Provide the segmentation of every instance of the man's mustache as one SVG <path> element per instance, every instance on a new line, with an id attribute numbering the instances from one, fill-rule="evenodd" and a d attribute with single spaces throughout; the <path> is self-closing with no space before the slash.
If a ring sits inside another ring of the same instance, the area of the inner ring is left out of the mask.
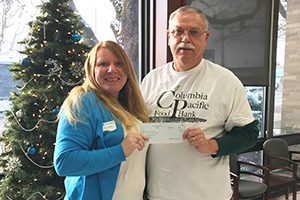
<path id="1" fill-rule="evenodd" d="M 195 48 L 195 46 L 190 43 L 184 43 L 182 42 L 178 44 L 176 48 L 176 50 L 180 49 L 181 48 L 190 49 L 194 50 Z"/>

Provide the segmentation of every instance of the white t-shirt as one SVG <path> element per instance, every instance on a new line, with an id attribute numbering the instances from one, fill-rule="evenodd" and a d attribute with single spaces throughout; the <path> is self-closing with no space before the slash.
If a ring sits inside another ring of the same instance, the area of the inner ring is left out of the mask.
<path id="1" fill-rule="evenodd" d="M 209 61 L 202 59 L 201 63 L 196 67 L 190 70 L 183 72 L 174 71 L 172 67 L 173 63 L 169 63 L 150 72 L 144 79 L 141 86 L 141 90 L 149 112 L 151 121 L 154 122 L 173 122 L 188 123 L 190 127 L 198 127 L 202 129 L 207 139 L 223 136 L 225 132 L 229 131 L 235 126 L 243 126 L 250 123 L 254 120 L 243 85 L 233 73 L 226 69 Z M 147 185 L 148 199 L 153 200 L 221 200 L 230 199 L 232 194 L 230 183 L 229 164 L 229 160 L 228 156 L 223 156 L 215 158 L 200 153 L 187 142 L 179 144 L 151 144 L 148 150 L 147 167 Z"/>
<path id="2" fill-rule="evenodd" d="M 146 142 L 145 148 L 141 151 L 135 150 L 131 155 L 127 157 L 125 161 L 121 163 L 120 169 L 116 185 L 114 193 L 112 200 L 143 200 L 143 194 L 145 186 L 145 166 L 146 154 L 149 144 Z M 139 132 L 139 125 L 133 129 L 129 132 Z M 125 137 L 129 131 L 124 130 Z"/>

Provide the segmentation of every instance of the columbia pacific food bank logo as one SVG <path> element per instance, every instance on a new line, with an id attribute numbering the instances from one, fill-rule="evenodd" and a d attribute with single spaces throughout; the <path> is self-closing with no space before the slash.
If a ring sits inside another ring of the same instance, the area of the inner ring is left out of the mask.
<path id="1" fill-rule="evenodd" d="M 177 92 L 181 85 L 178 85 L 174 90 L 170 90 L 162 92 L 157 100 L 156 104 L 159 109 L 155 109 L 150 119 L 153 122 L 194 122 L 192 123 L 199 122 L 206 122 L 207 120 L 198 116 L 201 110 L 209 110 L 208 96 L 202 92 L 190 92 L 186 93 L 182 92 Z"/>

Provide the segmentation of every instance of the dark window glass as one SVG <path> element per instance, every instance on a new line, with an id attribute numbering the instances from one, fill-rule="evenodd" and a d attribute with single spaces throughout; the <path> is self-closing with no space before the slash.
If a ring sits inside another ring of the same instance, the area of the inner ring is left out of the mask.
<path id="1" fill-rule="evenodd" d="M 225 67 L 233 71 L 246 86 L 268 86 L 269 52 L 270 18 L 271 0 L 238 0 L 187 0 L 187 5 L 191 5 L 200 8 L 206 15 L 209 21 L 209 27 L 210 35 L 207 47 L 205 52 L 204 57 Z"/>

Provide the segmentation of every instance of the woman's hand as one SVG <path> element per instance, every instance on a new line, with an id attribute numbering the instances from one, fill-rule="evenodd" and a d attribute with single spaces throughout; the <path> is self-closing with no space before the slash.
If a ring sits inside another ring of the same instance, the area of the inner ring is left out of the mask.
<path id="1" fill-rule="evenodd" d="M 206 139 L 206 138 L 203 132 L 200 128 L 187 128 L 183 135 L 183 138 L 188 140 L 191 145 L 197 149 L 200 153 L 207 154 L 216 154 L 218 150 L 218 145 L 215 139 Z"/>
<path id="2" fill-rule="evenodd" d="M 140 151 L 144 148 L 145 144 L 145 140 L 149 140 L 150 139 L 146 136 L 140 133 L 128 133 L 124 139 L 121 143 L 125 156 L 127 157 L 136 149 L 138 149 Z"/>

